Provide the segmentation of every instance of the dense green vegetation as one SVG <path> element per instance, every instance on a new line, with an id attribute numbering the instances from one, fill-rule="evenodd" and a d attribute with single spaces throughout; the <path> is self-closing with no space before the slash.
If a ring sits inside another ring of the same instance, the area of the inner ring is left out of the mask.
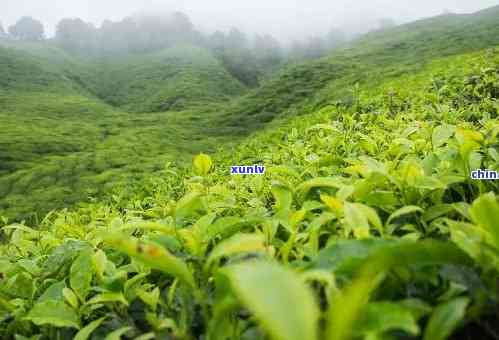
<path id="1" fill-rule="evenodd" d="M 50 43 L 6 43 L 0 50 L 0 279 L 0 339 L 155 339 L 390 340 L 497 339 L 499 316 L 499 182 L 470 179 L 473 169 L 499 170 L 499 20 L 499 7 L 468 16 L 444 16 L 368 35 L 324 59 L 286 67 L 255 89 L 247 89 L 209 51 L 184 44 L 153 53 L 107 57 L 80 56 L 67 53 Z M 264 176 L 230 176 L 231 165 L 266 165 Z"/>
<path id="2" fill-rule="evenodd" d="M 172 48 L 157 54 L 129 57 L 112 65 L 106 60 L 80 60 L 55 47 L 50 48 L 31 43 L 16 45 L 17 49 L 0 48 L 0 124 L 2 131 L 0 138 L 0 209 L 10 218 L 32 218 L 35 212 L 42 215 L 51 209 L 62 207 L 97 196 L 123 181 L 129 185 L 148 174 L 164 168 L 166 161 L 186 161 L 191 153 L 213 150 L 220 142 L 220 136 L 214 136 L 217 127 L 211 120 L 216 108 L 230 97 L 244 91 L 244 87 L 227 72 L 208 52 L 189 46 Z M 33 199 L 27 201 L 27 194 Z"/>
<path id="3" fill-rule="evenodd" d="M 236 148 L 223 151 L 213 159 L 203 154 L 195 158 L 192 170 L 170 168 L 147 184 L 134 200 L 107 205 L 92 204 L 73 212 L 55 212 L 33 228 L 20 224 L 6 225 L 1 229 L 7 241 L 0 249 L 2 280 L 0 286 L 0 337 L 78 338 L 152 338 L 270 339 L 445 339 L 453 334 L 458 338 L 492 339 L 497 320 L 499 255 L 497 182 L 472 181 L 468 176 L 472 168 L 499 170 L 499 50 L 488 51 L 435 61 L 419 73 L 383 83 L 375 88 L 359 88 L 353 105 L 335 103 L 309 115 L 282 122 L 276 122 Z M 228 176 L 230 164 L 266 164 L 267 171 L 264 177 Z"/>
<path id="4" fill-rule="evenodd" d="M 148 55 L 130 56 L 122 58 L 116 56 L 107 58 L 98 65 L 90 64 L 90 76 L 88 80 L 92 87 L 92 91 L 107 103 L 131 112 L 154 112 L 177 111 L 192 107 L 202 108 L 207 105 L 227 100 L 233 96 L 242 94 L 245 88 L 240 82 L 233 78 L 207 50 L 189 46 L 179 46 Z"/>
<path id="5" fill-rule="evenodd" d="M 478 50 L 499 44 L 499 7 L 494 7 L 471 15 L 444 15 L 387 30 L 379 31 L 368 34 L 348 45 L 319 60 L 289 67 L 270 79 L 257 89 L 241 99 L 236 101 L 226 111 L 224 120 L 228 120 L 232 131 L 244 131 L 257 129 L 267 122 L 279 116 L 286 116 L 306 113 L 335 101 L 352 102 L 353 85 L 357 83 L 366 86 L 373 86 L 387 79 L 418 71 L 434 59 Z"/>
<path id="6" fill-rule="evenodd" d="M 447 15 L 367 35 L 323 59 L 289 66 L 270 76 L 257 89 L 247 90 L 226 68 L 224 62 L 205 49 L 187 45 L 179 45 L 156 52 L 129 55 L 79 56 L 73 52 L 65 52 L 53 42 L 2 42 L 0 49 L 0 124 L 0 211 L 11 219 L 32 221 L 51 210 L 98 198 L 121 182 L 130 187 L 135 185 L 142 186 L 142 180 L 151 173 L 163 170 L 165 163 L 173 161 L 182 165 L 193 153 L 214 151 L 219 145 L 235 142 L 278 117 L 286 117 L 313 112 L 331 103 L 353 104 L 357 84 L 367 87 L 404 74 L 418 71 L 435 58 L 477 50 L 499 44 L 499 26 L 497 19 L 499 8 L 495 7 L 472 15 Z M 230 46 L 236 40 L 229 37 L 226 43 Z"/>

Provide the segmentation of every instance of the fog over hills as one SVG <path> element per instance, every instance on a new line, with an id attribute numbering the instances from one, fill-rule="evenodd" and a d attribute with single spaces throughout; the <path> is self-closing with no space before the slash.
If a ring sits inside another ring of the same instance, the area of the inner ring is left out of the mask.
<path id="1" fill-rule="evenodd" d="M 197 0 L 180 1 L 176 0 L 111 0 L 107 1 L 89 0 L 54 0 L 47 3 L 35 0 L 3 0 L 1 6 L 0 21 L 5 26 L 12 25 L 20 16 L 27 15 L 35 17 L 45 23 L 48 34 L 53 34 L 57 22 L 64 17 L 80 17 L 99 26 L 104 19 L 119 20 L 133 13 L 167 11 L 182 11 L 191 17 L 196 27 L 209 31 L 236 26 L 245 31 L 255 33 L 269 33 L 282 40 L 288 41 L 322 34 L 334 27 L 341 28 L 351 33 L 361 32 L 377 26 L 380 19 L 391 18 L 398 23 L 402 23 L 425 17 L 437 15 L 444 12 L 467 13 L 498 4 L 498 0 L 440 0 L 436 1 L 424 0 L 416 2 L 406 0 L 402 1 L 384 0 L 367 1 L 355 0 L 351 1 L 345 0 L 334 1 L 318 0 L 305 1 L 301 0 L 276 0 L 272 1 L 256 0 L 251 2 L 222 0 L 207 1 Z"/>

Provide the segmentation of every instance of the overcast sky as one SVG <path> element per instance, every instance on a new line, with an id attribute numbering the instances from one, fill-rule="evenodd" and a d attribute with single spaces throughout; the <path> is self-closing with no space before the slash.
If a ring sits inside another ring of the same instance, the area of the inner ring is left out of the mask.
<path id="1" fill-rule="evenodd" d="M 49 34 L 53 32 L 56 23 L 63 17 L 79 17 L 98 26 L 105 19 L 117 20 L 134 13 L 146 10 L 151 11 L 179 10 L 188 14 L 196 26 L 204 30 L 226 29 L 232 26 L 236 26 L 248 32 L 261 33 L 269 33 L 281 39 L 288 39 L 296 37 L 305 37 L 326 32 L 332 27 L 343 27 L 348 29 L 377 22 L 380 18 L 393 18 L 399 23 L 440 14 L 445 10 L 460 13 L 468 13 L 499 4 L 499 0 L 330 0 L 157 0 L 0 0 L 0 22 L 6 27 L 25 14 L 43 21 Z"/>

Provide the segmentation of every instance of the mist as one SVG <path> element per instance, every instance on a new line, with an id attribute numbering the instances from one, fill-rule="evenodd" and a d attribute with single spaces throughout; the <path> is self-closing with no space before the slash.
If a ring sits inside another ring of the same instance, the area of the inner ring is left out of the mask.
<path id="1" fill-rule="evenodd" d="M 41 1 L 37 0 L 3 0 L 0 6 L 0 22 L 7 27 L 23 16 L 32 16 L 44 23 L 48 37 L 54 34 L 56 24 L 63 18 L 78 17 L 99 27 L 104 20 L 120 20 L 125 17 L 136 13 L 166 11 L 182 11 L 190 17 L 197 29 L 208 32 L 236 27 L 250 34 L 270 34 L 284 42 L 322 34 L 333 28 L 339 28 L 349 33 L 360 33 L 376 27 L 380 19 L 391 18 L 398 24 L 447 12 L 460 13 L 468 13 L 499 4 L 499 0 L 421 0 L 417 2 L 406 0 L 376 0 L 367 2 L 359 0 L 339 0 L 335 1 L 319 0 L 262 0 L 244 1 L 214 0 L 210 1 L 198 0 L 64 0 Z"/>

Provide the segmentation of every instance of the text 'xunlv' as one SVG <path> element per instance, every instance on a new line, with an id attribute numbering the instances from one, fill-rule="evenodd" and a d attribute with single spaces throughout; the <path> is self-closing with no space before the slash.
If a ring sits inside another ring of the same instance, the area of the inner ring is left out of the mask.
<path id="1" fill-rule="evenodd" d="M 254 165 L 250 166 L 231 166 L 231 174 L 234 175 L 263 175 L 265 172 L 265 166 L 259 165 Z"/>

